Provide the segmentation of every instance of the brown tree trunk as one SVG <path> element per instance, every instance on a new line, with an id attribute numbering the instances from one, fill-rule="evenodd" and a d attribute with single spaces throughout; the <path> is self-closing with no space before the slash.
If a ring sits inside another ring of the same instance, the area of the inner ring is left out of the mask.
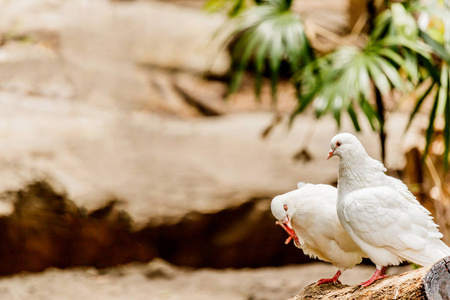
<path id="1" fill-rule="evenodd" d="M 432 266 L 422 268 L 394 276 L 391 276 L 377 281 L 368 287 L 364 288 L 357 286 L 352 286 L 328 284 L 318 285 L 314 283 L 305 288 L 296 296 L 291 300 L 314 299 L 372 299 L 381 300 L 394 299 L 398 300 L 415 299 L 428 299 L 433 300 L 450 299 L 450 256 L 442 259 Z"/>

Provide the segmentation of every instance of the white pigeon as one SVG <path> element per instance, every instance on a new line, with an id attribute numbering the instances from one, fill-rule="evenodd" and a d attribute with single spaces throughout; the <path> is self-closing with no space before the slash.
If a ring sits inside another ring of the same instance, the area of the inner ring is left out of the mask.
<path id="1" fill-rule="evenodd" d="M 328 185 L 298 183 L 298 189 L 278 196 L 272 200 L 271 207 L 272 213 L 277 220 L 276 224 L 280 225 L 287 231 L 290 236 L 286 241 L 288 244 L 292 237 L 296 246 L 302 249 L 305 254 L 313 258 L 317 258 L 335 265 L 338 269 L 337 273 L 333 277 L 319 280 L 318 284 L 330 282 L 339 282 L 340 275 L 347 269 L 349 269 L 360 263 L 364 254 L 342 227 L 336 213 L 337 189 Z"/>
<path id="2" fill-rule="evenodd" d="M 450 248 L 440 240 L 442 236 L 428 211 L 418 202 L 403 182 L 385 174 L 386 169 L 382 163 L 370 157 L 358 139 L 350 133 L 342 133 L 333 137 L 331 141 L 331 149 L 327 157 L 337 156 L 340 158 L 339 169 L 337 212 L 341 224 L 356 243 L 376 265 L 376 271 L 372 278 L 360 284 L 365 287 L 379 279 L 385 277 L 384 272 L 387 265 L 397 265 L 406 260 L 424 266 L 432 264 L 444 257 L 450 255 Z"/>

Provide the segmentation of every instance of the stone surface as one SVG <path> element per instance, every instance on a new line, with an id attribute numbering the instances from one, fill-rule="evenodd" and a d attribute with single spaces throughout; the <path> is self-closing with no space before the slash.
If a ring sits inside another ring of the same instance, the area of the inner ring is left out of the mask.
<path id="1" fill-rule="evenodd" d="M 0 51 L 0 60 L 2 67 L 0 73 L 0 88 L 20 93 L 52 97 L 61 97 L 93 104 L 98 107 L 132 111 L 139 110 L 149 110 L 162 107 L 165 111 L 174 114 L 193 116 L 196 112 L 189 113 L 189 105 L 184 104 L 182 96 L 174 92 L 172 78 L 165 79 L 164 74 L 174 71 L 198 75 L 206 73 L 221 75 L 226 71 L 229 63 L 227 54 L 219 48 L 221 40 L 213 39 L 214 33 L 226 18 L 220 15 L 209 15 L 198 9 L 177 6 L 173 4 L 149 1 L 113 2 L 104 0 L 84 1 L 39 0 L 35 1 L 1 1 L 2 15 L 0 22 L 2 39 L 5 46 Z"/>
<path id="2" fill-rule="evenodd" d="M 239 205 L 255 195 L 272 196 L 294 188 L 297 181 L 303 181 L 331 183 L 336 180 L 336 160 L 327 161 L 325 157 L 329 147 L 329 140 L 337 131 L 332 120 L 326 118 L 314 123 L 311 139 L 303 140 L 310 132 L 306 129 L 313 120 L 307 116 L 300 117 L 289 133 L 284 125 L 279 125 L 267 139 L 261 139 L 260 134 L 272 119 L 269 113 L 243 113 L 214 118 L 195 119 L 182 121 L 145 113 L 119 113 L 64 99 L 50 99 L 17 95 L 3 92 L 0 96 L 0 135 L 2 139 L 1 191 L 18 189 L 23 183 L 46 175 L 59 183 L 73 201 L 90 210 L 98 208 L 104 200 L 113 196 L 123 200 L 123 206 L 134 220 L 140 224 L 158 216 L 184 216 L 188 211 L 213 212 L 228 206 Z M 400 167 L 402 154 L 397 133 L 393 133 L 389 144 L 388 167 Z M 377 157 L 377 136 L 367 131 L 361 139 L 371 154 Z M 312 154 L 312 161 L 294 163 L 292 157 L 302 145 Z M 399 123 L 401 118 L 397 116 L 395 120 Z"/>
<path id="3" fill-rule="evenodd" d="M 40 30 L 54 31 L 59 38 L 62 55 L 72 63 L 95 64 L 91 68 L 109 61 L 114 60 L 115 64 L 121 61 L 137 64 L 143 64 L 173 69 L 188 70 L 199 73 L 209 71 L 220 74 L 226 70 L 228 63 L 225 52 L 218 52 L 218 41 L 211 43 L 211 39 L 214 33 L 224 20 L 224 16 L 207 14 L 198 9 L 182 7 L 166 2 L 142 1 L 136 1 L 132 3 L 116 3 L 105 0 L 86 1 L 82 0 L 66 1 L 59 0 L 17 1 L 9 1 L 5 0 L 1 2 L 3 15 L 1 23 L 4 33 L 12 36 L 21 35 Z"/>
<path id="4" fill-rule="evenodd" d="M 299 266 L 289 266 L 281 268 L 268 268 L 233 270 L 219 270 L 205 269 L 196 271 L 165 265 L 166 272 L 171 272 L 170 278 L 164 277 L 156 277 L 150 278 L 146 275 L 149 269 L 155 268 L 154 263 L 150 262 L 148 266 L 144 264 L 131 264 L 115 268 L 100 270 L 89 268 L 80 268 L 69 270 L 50 269 L 40 274 L 23 274 L 1 279 L 0 284 L 3 299 L 87 299 L 137 299 L 174 300 L 178 299 L 193 300 L 204 299 L 245 300 L 249 299 L 262 300 L 272 300 L 287 299 L 295 295 L 304 287 L 317 279 L 329 276 L 335 273 L 335 267 L 322 263 Z M 373 267 L 359 266 L 344 273 L 341 278 L 344 283 L 351 284 L 357 284 L 363 278 L 370 277 L 373 271 Z M 405 270 L 400 269 L 392 271 L 400 272 Z"/>

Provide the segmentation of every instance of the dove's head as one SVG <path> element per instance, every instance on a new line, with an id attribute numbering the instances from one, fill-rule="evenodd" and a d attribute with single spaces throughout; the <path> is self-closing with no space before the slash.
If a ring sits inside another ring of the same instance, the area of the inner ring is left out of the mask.
<path id="1" fill-rule="evenodd" d="M 277 196 L 272 200 L 271 205 L 271 209 L 272 213 L 277 220 L 292 229 L 291 221 L 294 214 L 296 210 L 295 203 L 293 196 L 289 193 Z"/>
<path id="2" fill-rule="evenodd" d="M 358 139 L 353 135 L 349 133 L 341 133 L 334 136 L 331 141 L 331 149 L 328 154 L 328 159 L 334 156 L 338 156 L 341 159 L 345 158 L 349 156 L 355 156 L 359 154 L 367 154 L 364 148 Z"/>
<path id="3" fill-rule="evenodd" d="M 292 227 L 291 222 L 296 209 L 295 204 L 295 197 L 296 191 L 292 191 L 285 194 L 275 197 L 272 201 L 271 206 L 271 210 L 277 221 L 275 224 L 280 225 L 289 235 L 288 239 L 286 239 L 285 244 L 287 244 L 293 239 L 296 246 L 302 248 L 300 240 L 295 231 Z"/>

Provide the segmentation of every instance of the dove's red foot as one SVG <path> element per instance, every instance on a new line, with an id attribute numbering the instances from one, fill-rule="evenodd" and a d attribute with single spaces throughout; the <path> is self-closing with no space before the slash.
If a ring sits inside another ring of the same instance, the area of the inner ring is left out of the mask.
<path id="1" fill-rule="evenodd" d="M 299 239 L 298 238 L 294 230 L 286 225 L 287 224 L 282 223 L 278 221 L 276 221 L 276 224 L 281 226 L 289 235 L 290 236 L 286 239 L 285 244 L 288 244 L 293 238 L 294 240 L 295 245 L 299 247 L 300 245 Z"/>
<path id="2" fill-rule="evenodd" d="M 386 267 L 382 267 L 381 269 L 376 269 L 376 270 L 373 276 L 368 280 L 360 284 L 359 286 L 366 287 L 370 285 L 377 280 L 380 279 L 387 277 L 388 276 L 384 274 L 386 269 Z"/>
<path id="3" fill-rule="evenodd" d="M 342 274 L 340 270 L 338 270 L 335 275 L 331 278 L 320 279 L 317 283 L 317 285 L 320 285 L 326 283 L 337 283 L 341 284 L 342 283 L 338 280 L 341 274 Z"/>

